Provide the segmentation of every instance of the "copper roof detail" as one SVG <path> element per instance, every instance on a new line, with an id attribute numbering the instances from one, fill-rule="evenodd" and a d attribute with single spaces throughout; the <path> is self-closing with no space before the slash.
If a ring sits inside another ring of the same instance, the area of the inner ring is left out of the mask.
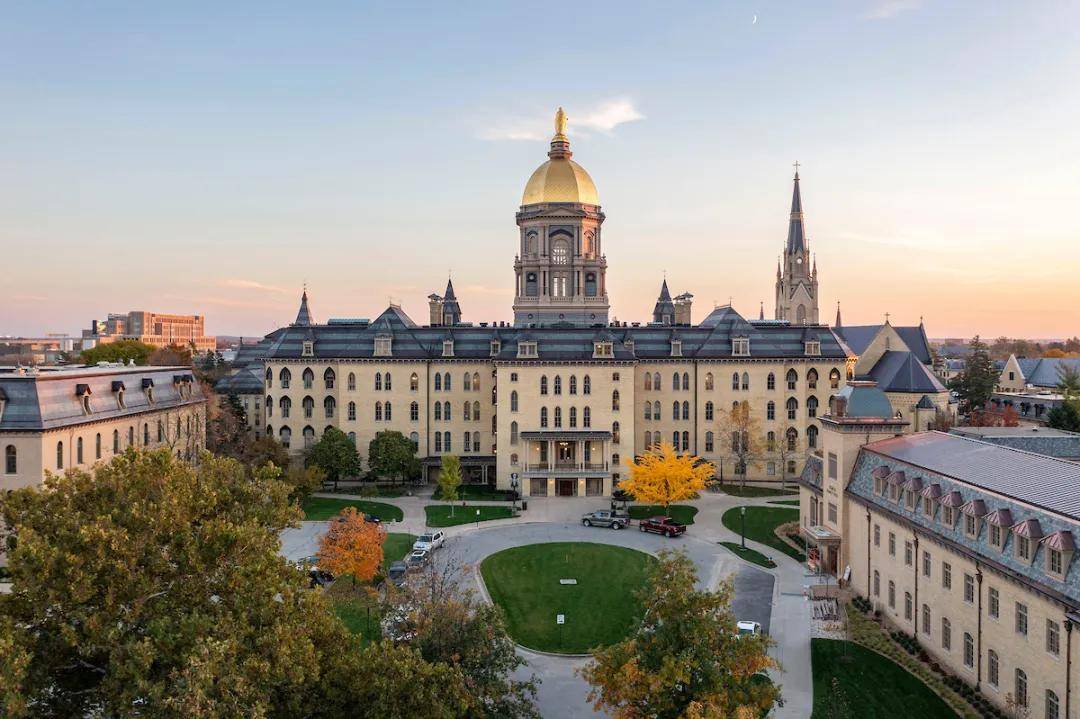
<path id="1" fill-rule="evenodd" d="M 1048 547 L 1060 551 L 1075 551 L 1076 545 L 1071 531 L 1065 530 L 1060 530 L 1047 535 L 1042 541 Z"/>
<path id="2" fill-rule="evenodd" d="M 964 504 L 961 494 L 957 491 L 951 491 L 941 499 L 941 504 L 946 507 L 959 508 Z"/>
<path id="3" fill-rule="evenodd" d="M 1006 508 L 1002 508 L 989 513 L 986 517 L 986 521 L 991 524 L 1004 527 L 1012 527 L 1015 523 L 1011 512 L 1012 511 Z"/>
<path id="4" fill-rule="evenodd" d="M 941 496 L 942 492 L 940 485 L 935 483 L 928 486 L 922 491 L 922 497 L 936 500 Z"/>
<path id="5" fill-rule="evenodd" d="M 964 505 L 961 509 L 962 513 L 978 517 L 984 517 L 988 512 L 985 502 L 981 499 L 975 499 Z"/>
<path id="6" fill-rule="evenodd" d="M 1044 533 L 1038 520 L 1036 519 L 1027 519 L 1016 524 L 1011 528 L 1015 534 L 1032 539 L 1039 539 L 1043 537 Z"/>
<path id="7" fill-rule="evenodd" d="M 901 470 L 890 473 L 886 479 L 889 484 L 893 484 L 898 485 L 903 484 L 906 480 L 906 475 L 904 471 Z"/>

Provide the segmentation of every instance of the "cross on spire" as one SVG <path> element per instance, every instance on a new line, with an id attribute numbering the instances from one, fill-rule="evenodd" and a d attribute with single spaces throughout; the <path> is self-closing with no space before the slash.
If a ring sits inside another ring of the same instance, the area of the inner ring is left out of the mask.
<path id="1" fill-rule="evenodd" d="M 887 312 L 885 314 L 886 323 L 888 323 L 890 320 L 890 314 L 891 313 Z"/>
<path id="2" fill-rule="evenodd" d="M 796 160 L 793 164 L 793 165 L 795 169 L 795 174 L 796 180 L 798 177 L 798 170 L 800 166 L 800 162 Z"/>

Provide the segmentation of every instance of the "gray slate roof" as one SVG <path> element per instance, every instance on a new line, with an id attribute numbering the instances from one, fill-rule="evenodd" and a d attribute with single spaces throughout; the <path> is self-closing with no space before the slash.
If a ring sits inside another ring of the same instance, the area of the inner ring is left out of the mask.
<path id="1" fill-rule="evenodd" d="M 893 328 L 909 348 L 923 364 L 932 364 L 932 357 L 929 342 L 922 325 L 916 326 L 893 326 Z M 884 325 L 847 326 L 837 328 L 837 332 L 855 354 L 862 355 L 873 339 Z"/>
<path id="2" fill-rule="evenodd" d="M 931 393 L 942 392 L 946 389 L 929 368 L 918 359 L 914 352 L 890 350 L 882 356 L 870 371 L 870 378 L 874 379 L 885 392 Z"/>
<path id="3" fill-rule="evenodd" d="M 1020 358 L 1018 362 L 1027 384 L 1042 387 L 1056 387 L 1060 381 L 1059 368 L 1068 366 L 1080 372 L 1080 358 L 1038 358 L 1034 359 Z"/>

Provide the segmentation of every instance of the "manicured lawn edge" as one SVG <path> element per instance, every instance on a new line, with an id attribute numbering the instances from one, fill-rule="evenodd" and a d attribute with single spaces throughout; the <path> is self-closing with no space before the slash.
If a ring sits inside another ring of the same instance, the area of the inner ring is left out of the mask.
<path id="1" fill-rule="evenodd" d="M 484 505 L 463 506 L 444 504 L 425 506 L 426 521 L 427 527 L 440 528 L 493 520 L 510 518 L 514 516 L 512 507 Z M 476 511 L 480 511 L 479 520 Z M 451 507 L 454 511 L 451 516 Z"/>
<path id="2" fill-rule="evenodd" d="M 796 507 L 800 505 L 800 500 L 775 500 L 767 501 L 766 504 L 773 505 L 794 506 Z"/>
<path id="3" fill-rule="evenodd" d="M 418 535 L 407 533 L 396 533 L 392 532 L 387 535 L 383 545 L 384 553 L 384 563 L 388 566 L 391 562 L 402 560 L 408 555 Z"/>
<path id="4" fill-rule="evenodd" d="M 306 497 L 301 506 L 307 521 L 323 521 L 331 519 L 336 516 L 346 507 L 354 507 L 360 512 L 377 518 L 384 522 L 393 521 L 402 521 L 404 514 L 401 509 L 393 505 L 375 501 L 331 498 L 314 496 Z"/>
<path id="5" fill-rule="evenodd" d="M 746 538 L 764 544 L 784 553 L 800 562 L 805 561 L 805 555 L 786 542 L 775 535 L 775 528 L 781 525 L 798 519 L 798 511 L 792 508 L 782 507 L 746 506 Z M 741 526 L 740 507 L 735 507 L 726 511 L 721 518 L 722 524 L 728 529 L 739 535 Z"/>
<path id="6" fill-rule="evenodd" d="M 723 541 L 719 543 L 724 546 L 739 558 L 766 568 L 775 568 L 776 564 L 765 555 L 753 549 L 748 547 L 744 550 L 739 543 Z"/>
<path id="7" fill-rule="evenodd" d="M 513 498 L 513 492 L 506 490 L 502 490 L 494 489 L 486 485 L 462 485 L 457 489 L 458 500 L 462 499 L 476 501 L 503 501 L 510 502 Z M 441 487 L 436 487 L 432 497 L 433 500 L 442 500 Z"/>
<path id="8" fill-rule="evenodd" d="M 722 492 L 732 496 L 753 498 L 758 497 L 790 496 L 799 494 L 797 489 L 785 489 L 778 487 L 762 487 L 749 485 L 742 487 L 737 483 L 727 482 L 719 486 Z"/>
<path id="9" fill-rule="evenodd" d="M 687 525 L 694 524 L 694 518 L 699 511 L 697 507 L 690 505 L 669 505 L 666 517 L 670 516 L 676 522 Z M 641 520 L 657 516 L 665 516 L 663 505 L 648 505 L 634 504 L 629 507 L 628 512 L 631 519 Z"/>

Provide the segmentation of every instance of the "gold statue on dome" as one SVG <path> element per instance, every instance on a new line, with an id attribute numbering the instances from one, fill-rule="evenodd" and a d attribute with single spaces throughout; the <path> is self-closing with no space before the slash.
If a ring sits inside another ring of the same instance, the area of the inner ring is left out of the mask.
<path id="1" fill-rule="evenodd" d="M 556 134 L 559 135 L 565 135 L 567 117 L 561 105 L 556 112 L 554 121 Z"/>

